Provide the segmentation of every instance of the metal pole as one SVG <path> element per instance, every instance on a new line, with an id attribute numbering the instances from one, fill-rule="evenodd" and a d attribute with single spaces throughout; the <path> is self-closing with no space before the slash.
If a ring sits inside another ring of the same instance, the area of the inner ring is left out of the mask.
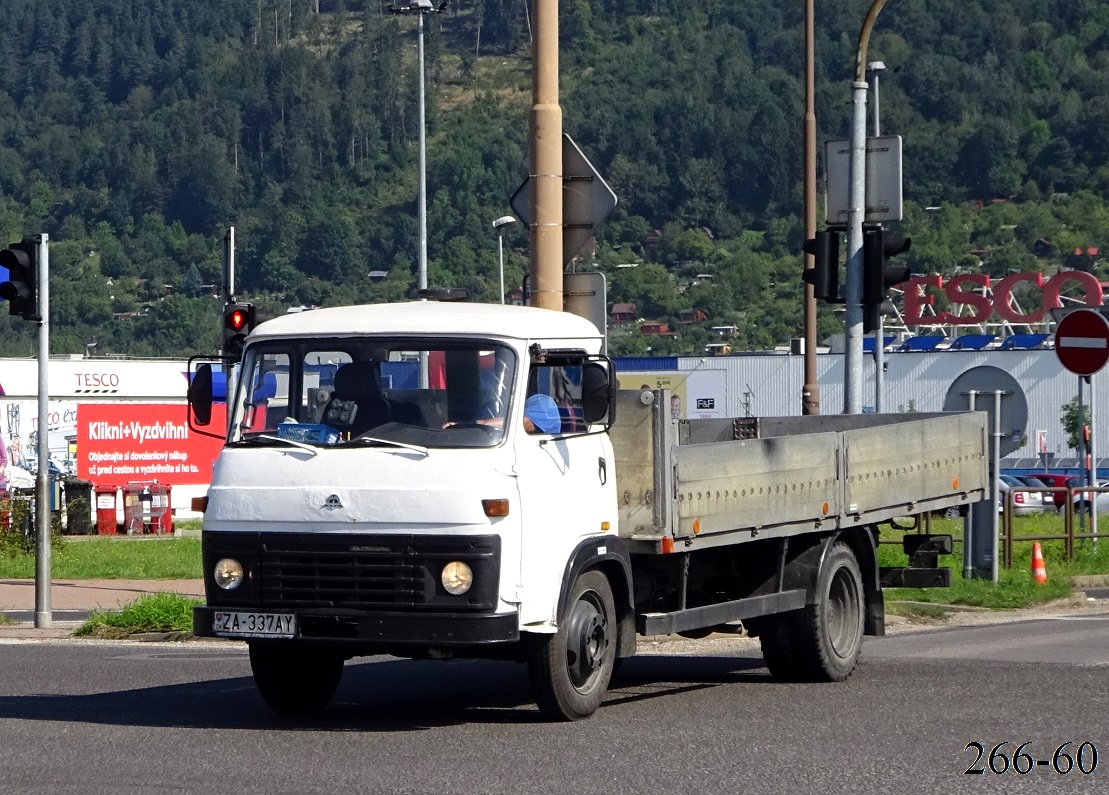
<path id="1" fill-rule="evenodd" d="M 974 574 L 972 541 L 973 537 L 973 523 L 974 515 L 972 511 L 968 511 L 964 519 L 963 544 L 963 575 L 966 580 L 972 579 Z M 970 390 L 968 394 L 968 410 L 972 412 L 976 410 L 976 390 Z M 996 477 L 987 492 L 993 497 L 994 509 L 995 513 L 997 500 Z"/>
<path id="2" fill-rule="evenodd" d="M 879 313 L 878 326 L 875 332 L 875 346 L 874 350 L 875 372 L 875 412 L 880 414 L 883 410 L 884 374 L 885 369 L 884 342 L 884 315 Z"/>
<path id="3" fill-rule="evenodd" d="M 1088 472 L 1086 468 L 1084 459 L 1087 452 L 1084 430 L 1085 421 L 1083 385 L 1086 380 L 1084 376 L 1078 376 L 1077 400 L 1078 416 L 1078 423 L 1079 470 L 1084 474 L 1081 480 L 1088 482 Z M 1079 531 L 1085 532 L 1085 511 L 1078 511 Z"/>
<path id="4" fill-rule="evenodd" d="M 884 312 L 880 311 L 878 318 L 878 326 L 875 332 L 874 340 L 875 384 L 875 413 L 883 413 L 883 404 L 885 363 L 884 338 Z M 870 62 L 867 69 L 874 75 L 874 118 L 874 137 L 881 136 L 879 94 L 879 77 L 880 71 L 886 69 L 883 62 Z"/>
<path id="5" fill-rule="evenodd" d="M 223 298 L 225 306 L 228 302 L 234 301 L 236 289 L 235 280 L 235 227 L 229 227 L 225 233 L 224 242 Z M 232 426 L 233 402 L 236 387 L 235 366 L 227 361 L 222 364 L 225 380 L 226 428 L 229 434 Z M 222 349 L 220 354 L 227 354 Z"/>
<path id="6" fill-rule="evenodd" d="M 559 311 L 563 310 L 562 282 L 563 268 L 563 206 L 562 113 L 559 102 L 558 0 L 534 0 L 533 103 L 530 114 L 530 185 L 533 216 L 530 231 L 530 305 Z"/>
<path id="7" fill-rule="evenodd" d="M 814 0 L 804 0 L 804 27 L 805 55 L 804 59 L 805 105 L 803 123 L 804 165 L 804 214 L 805 240 L 814 239 L 816 232 L 816 143 L 814 57 Z M 804 295 L 804 382 L 802 394 L 802 413 L 806 415 L 817 415 L 821 412 L 816 358 L 817 336 L 817 306 L 812 286 L 806 283 Z M 814 268 L 814 257 L 806 253 L 803 257 L 804 268 Z"/>
<path id="8" fill-rule="evenodd" d="M 1000 474 L 1000 443 L 1002 435 L 1001 414 L 1001 400 L 1003 392 L 999 390 L 993 392 L 994 400 L 994 426 L 992 456 L 992 471 L 995 484 Z M 999 533 L 998 510 L 991 510 L 992 519 L 991 542 L 991 581 L 996 585 L 999 579 L 998 563 Z"/>
<path id="9" fill-rule="evenodd" d="M 862 407 L 862 391 L 861 387 L 863 322 L 862 311 L 862 257 L 863 223 L 865 212 L 865 131 L 867 83 L 857 79 L 853 84 L 853 118 L 851 130 L 849 215 L 846 277 L 845 282 L 845 397 L 844 414 L 860 414 Z"/>
<path id="10" fill-rule="evenodd" d="M 34 623 L 37 628 L 52 627 L 51 586 L 51 525 L 49 469 L 49 414 L 48 410 L 49 392 L 48 374 L 49 364 L 49 258 L 48 235 L 44 233 L 39 236 L 38 249 L 38 306 L 39 324 L 38 347 L 38 432 L 37 441 L 38 469 L 36 477 L 35 514 L 36 549 L 35 584 L 35 606 Z"/>
<path id="11" fill-rule="evenodd" d="M 880 70 L 885 68 L 883 63 L 879 69 L 877 66 L 880 62 L 873 62 L 869 65 L 874 75 L 874 136 L 879 138 L 881 134 L 880 119 L 879 86 L 879 74 Z"/>
<path id="12" fill-rule="evenodd" d="M 1087 454 L 1089 459 L 1088 472 L 1088 478 L 1092 489 L 1098 486 L 1097 463 L 1095 448 L 1095 420 L 1097 403 L 1091 375 L 1087 377 L 1090 388 L 1090 398 L 1089 402 L 1090 414 L 1090 434 Z M 1097 493 L 1091 490 L 1090 495 L 1090 531 L 1095 537 L 1098 532 Z M 1092 541 L 1096 544 L 1096 537 Z"/>
<path id="13" fill-rule="evenodd" d="M 505 304 L 504 268 L 503 245 L 503 231 L 498 230 L 499 273 L 500 295 L 500 303 Z"/>
<path id="14" fill-rule="evenodd" d="M 844 414 L 861 414 L 862 404 L 862 345 L 863 329 L 862 306 L 862 246 L 865 215 L 866 102 L 868 85 L 865 74 L 867 45 L 876 19 L 886 0 L 874 0 L 865 18 L 859 33 L 852 87 L 853 112 L 850 139 L 850 160 L 847 262 L 845 278 L 845 333 Z"/>
<path id="15" fill-rule="evenodd" d="M 418 16 L 419 89 L 419 237 L 418 288 L 422 290 L 428 288 L 427 273 L 427 215 L 426 192 L 426 141 L 424 41 L 424 13 L 419 11 Z"/>

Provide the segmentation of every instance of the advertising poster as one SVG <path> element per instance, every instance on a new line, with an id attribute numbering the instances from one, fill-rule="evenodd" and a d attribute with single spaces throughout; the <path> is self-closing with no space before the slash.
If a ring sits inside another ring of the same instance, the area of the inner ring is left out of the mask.
<path id="1" fill-rule="evenodd" d="M 687 374 L 672 372 L 630 372 L 617 374 L 619 388 L 632 390 L 649 389 L 667 389 L 671 391 L 671 418 L 678 419 L 722 418 L 727 416 L 725 396 L 726 390 L 725 371 L 712 370 L 708 371 L 697 371 Z"/>
<path id="2" fill-rule="evenodd" d="M 202 485 L 210 482 L 213 462 L 222 446 L 222 438 L 209 437 L 190 430 L 186 420 L 186 407 L 181 404 L 125 404 L 81 403 L 78 410 L 76 453 L 78 477 L 102 486 L 119 485 L 137 481 L 153 481 L 173 485 Z M 214 407 L 211 429 L 221 430 L 224 426 L 222 406 Z"/>

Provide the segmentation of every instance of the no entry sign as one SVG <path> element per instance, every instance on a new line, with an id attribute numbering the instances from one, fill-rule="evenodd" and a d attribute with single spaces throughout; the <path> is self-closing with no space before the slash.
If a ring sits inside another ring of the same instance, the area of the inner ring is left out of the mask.
<path id="1" fill-rule="evenodd" d="M 1109 322 L 1096 310 L 1077 310 L 1068 314 L 1058 323 L 1055 334 L 1055 350 L 1060 363 L 1071 372 L 1084 376 L 1092 375 L 1102 369 L 1109 360 Z"/>

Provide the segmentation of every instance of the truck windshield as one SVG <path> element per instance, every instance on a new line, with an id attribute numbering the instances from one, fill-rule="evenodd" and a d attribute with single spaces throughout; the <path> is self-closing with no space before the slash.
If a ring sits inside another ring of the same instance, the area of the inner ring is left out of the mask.
<path id="1" fill-rule="evenodd" d="M 490 342 L 432 342 L 401 339 L 280 340 L 259 342 L 247 349 L 240 369 L 229 442 L 277 445 L 281 439 L 319 445 L 372 444 L 377 440 L 429 447 L 482 447 L 500 444 L 516 369 L 516 356 L 510 348 Z"/>

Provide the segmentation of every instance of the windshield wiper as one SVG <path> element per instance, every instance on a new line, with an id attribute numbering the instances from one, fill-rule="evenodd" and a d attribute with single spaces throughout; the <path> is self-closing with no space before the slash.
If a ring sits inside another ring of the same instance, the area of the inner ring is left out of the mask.
<path id="1" fill-rule="evenodd" d="M 244 444 L 250 444 L 258 441 L 277 442 L 307 451 L 314 457 L 319 454 L 319 449 L 309 444 L 294 440 L 267 434 L 260 435 L 241 439 L 237 443 Z"/>
<path id="2" fill-rule="evenodd" d="M 429 456 L 430 452 L 428 448 L 418 445 L 362 435 L 351 441 L 352 444 L 378 444 L 397 447 L 417 452 L 425 456 Z"/>

